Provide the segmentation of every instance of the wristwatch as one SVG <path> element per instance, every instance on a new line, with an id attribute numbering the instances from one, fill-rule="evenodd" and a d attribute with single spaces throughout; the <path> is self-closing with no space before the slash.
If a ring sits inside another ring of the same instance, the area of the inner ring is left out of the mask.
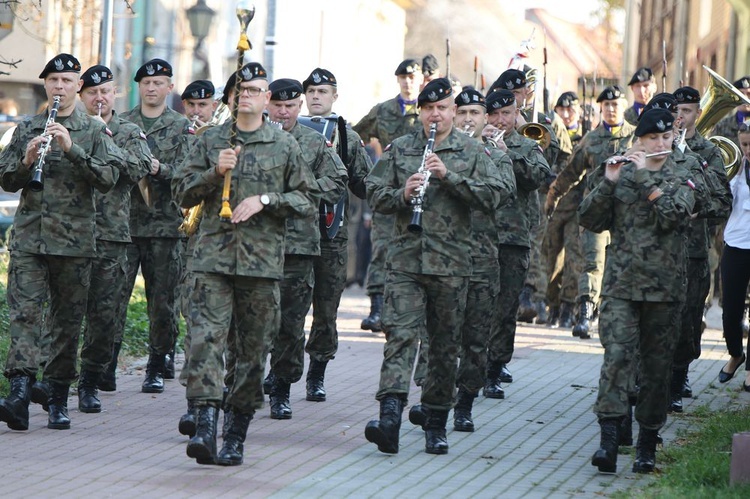
<path id="1" fill-rule="evenodd" d="M 260 201 L 262 205 L 267 206 L 270 204 L 270 199 L 268 195 L 266 194 L 262 194 L 260 197 Z"/>

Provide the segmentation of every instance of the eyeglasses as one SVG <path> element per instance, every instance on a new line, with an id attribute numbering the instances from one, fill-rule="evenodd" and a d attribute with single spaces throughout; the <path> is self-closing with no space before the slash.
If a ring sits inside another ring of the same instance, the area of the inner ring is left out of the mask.
<path id="1" fill-rule="evenodd" d="M 260 95 L 262 93 L 266 92 L 267 90 L 261 88 L 255 87 L 241 87 L 239 93 L 241 96 L 244 92 L 245 93 L 252 97 L 256 97 Z"/>

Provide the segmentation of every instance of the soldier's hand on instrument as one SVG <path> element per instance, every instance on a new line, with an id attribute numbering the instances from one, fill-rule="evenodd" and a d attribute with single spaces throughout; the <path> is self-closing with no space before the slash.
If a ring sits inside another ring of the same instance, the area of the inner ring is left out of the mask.
<path id="1" fill-rule="evenodd" d="M 629 154 L 627 159 L 631 161 L 634 165 L 637 170 L 642 169 L 646 167 L 646 156 L 645 152 L 641 151 L 635 151 L 631 154 Z"/>
<path id="2" fill-rule="evenodd" d="M 62 124 L 56 122 L 50 123 L 47 128 L 47 133 L 53 137 L 54 139 L 60 146 L 64 152 L 68 152 L 72 146 L 72 140 L 68 131 Z"/>
<path id="3" fill-rule="evenodd" d="M 39 149 L 48 139 L 51 140 L 50 137 L 40 135 L 40 136 L 35 137 L 28 142 L 25 153 L 22 163 L 29 168 L 33 168 L 37 161 L 39 154 Z"/>
<path id="4" fill-rule="evenodd" d="M 156 158 L 152 156 L 150 159 L 151 161 L 151 168 L 149 174 L 152 175 L 156 175 L 159 173 L 160 167 L 160 163 Z"/>
<path id="5" fill-rule="evenodd" d="M 257 213 L 263 210 L 264 206 L 260 200 L 260 195 L 256 195 L 243 199 L 232 211 L 231 222 L 237 224 L 247 220 Z"/>
<path id="6" fill-rule="evenodd" d="M 629 161 L 628 157 L 618 155 L 610 158 L 605 162 L 605 178 L 613 182 L 619 181 L 620 171 L 623 164 Z"/>
<path id="7" fill-rule="evenodd" d="M 483 129 L 481 133 L 482 137 L 485 138 L 492 139 L 500 133 L 500 130 L 496 127 L 492 125 L 488 124 L 483 128 Z"/>
<path id="8" fill-rule="evenodd" d="M 416 195 L 416 191 L 424 182 L 424 176 L 421 172 L 417 172 L 412 175 L 406 180 L 404 194 L 404 199 L 407 204 L 411 203 L 412 198 Z"/>
<path id="9" fill-rule="evenodd" d="M 230 148 L 224 149 L 219 153 L 218 163 L 216 167 L 217 174 L 224 177 L 227 171 L 234 169 L 237 163 L 237 157 L 240 151 L 240 147 L 238 146 L 233 149 Z"/>
<path id="10" fill-rule="evenodd" d="M 440 158 L 434 153 L 428 156 L 425 163 L 425 167 L 431 172 L 431 174 L 439 179 L 443 179 L 447 172 L 447 168 Z"/>

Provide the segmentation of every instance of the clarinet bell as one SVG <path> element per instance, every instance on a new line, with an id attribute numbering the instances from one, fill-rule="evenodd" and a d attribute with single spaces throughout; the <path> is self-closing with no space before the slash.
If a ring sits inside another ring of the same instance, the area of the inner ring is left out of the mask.
<path id="1" fill-rule="evenodd" d="M 420 234 L 423 232 L 423 228 L 421 224 L 422 220 L 422 211 L 414 209 L 411 221 L 407 227 L 408 231 L 415 234 Z"/>

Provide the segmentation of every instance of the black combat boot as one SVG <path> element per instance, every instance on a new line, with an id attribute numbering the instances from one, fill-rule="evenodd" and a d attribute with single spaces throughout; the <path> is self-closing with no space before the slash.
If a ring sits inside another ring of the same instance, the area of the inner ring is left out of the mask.
<path id="1" fill-rule="evenodd" d="M 425 452 L 429 454 L 448 454 L 448 444 L 446 434 L 446 426 L 448 415 L 448 411 L 441 411 L 430 409 L 428 415 L 425 425 Z"/>
<path id="2" fill-rule="evenodd" d="M 472 406 L 476 395 L 471 393 L 461 387 L 458 392 L 457 399 L 454 409 L 454 430 L 465 432 L 474 432 L 475 428 L 472 416 Z"/>
<path id="3" fill-rule="evenodd" d="M 658 436 L 658 430 L 651 430 L 640 428 L 636 450 L 636 459 L 633 465 L 632 471 L 638 473 L 652 473 L 655 467 L 655 455 Z"/>
<path id="4" fill-rule="evenodd" d="M 164 380 L 163 375 L 165 364 L 165 355 L 152 352 L 149 356 L 146 371 L 146 376 L 142 384 L 142 393 L 162 393 L 164 390 Z"/>
<path id="5" fill-rule="evenodd" d="M 7 397 L 0 399 L 0 421 L 5 421 L 10 429 L 22 431 L 28 430 L 29 422 L 29 408 L 33 378 L 23 375 L 16 375 L 9 379 L 10 391 Z"/>
<path id="6" fill-rule="evenodd" d="M 270 415 L 271 419 L 283 420 L 292 418 L 292 410 L 290 406 L 290 383 L 282 381 L 277 377 L 270 393 Z"/>
<path id="7" fill-rule="evenodd" d="M 101 413 L 101 403 L 98 394 L 97 385 L 100 374 L 90 371 L 81 371 L 78 386 L 79 411 L 85 413 Z"/>
<path id="8" fill-rule="evenodd" d="M 186 435 L 190 437 L 194 436 L 196 432 L 196 420 L 197 408 L 193 399 L 188 399 L 187 404 L 187 412 L 179 419 L 178 430 L 182 435 Z"/>
<path id="9" fill-rule="evenodd" d="M 427 420 L 429 409 L 425 407 L 420 404 L 416 404 L 410 408 L 408 416 L 410 422 L 416 426 L 419 426 L 423 431 Z"/>
<path id="10" fill-rule="evenodd" d="M 362 320 L 361 325 L 361 329 L 366 330 L 370 330 L 373 332 L 378 332 L 382 331 L 381 317 L 383 306 L 383 293 L 375 293 L 370 295 L 371 305 L 369 316 Z"/>
<path id="11" fill-rule="evenodd" d="M 681 394 L 683 398 L 692 398 L 693 394 L 691 386 L 689 381 L 688 374 L 688 369 L 685 369 L 684 374 L 684 378 L 682 382 Z"/>
<path id="12" fill-rule="evenodd" d="M 173 348 L 170 352 L 165 355 L 163 377 L 165 379 L 171 379 L 169 380 L 175 379 L 175 349 Z"/>
<path id="13" fill-rule="evenodd" d="M 222 437 L 223 439 L 223 445 L 217 456 L 216 463 L 225 466 L 232 466 L 241 465 L 243 461 L 244 442 L 249 424 L 253 417 L 252 413 L 245 414 L 237 412 L 232 408 L 225 415 Z"/>
<path id="14" fill-rule="evenodd" d="M 219 408 L 211 405 L 201 405 L 197 406 L 196 423 L 196 431 L 194 436 L 189 441 L 186 450 L 188 457 L 195 458 L 198 464 L 216 464 L 216 433 Z"/>
<path id="15" fill-rule="evenodd" d="M 111 392 L 116 391 L 116 373 L 118 362 L 118 358 L 121 348 L 122 342 L 115 342 L 113 345 L 113 352 L 112 357 L 104 372 L 100 376 L 97 386 L 100 391 Z"/>
<path id="16" fill-rule="evenodd" d="M 683 382 L 685 377 L 686 369 L 673 369 L 672 373 L 672 377 L 670 385 L 670 399 L 669 410 L 670 412 L 683 413 L 682 390 Z"/>
<path id="17" fill-rule="evenodd" d="M 269 370 L 268 374 L 265 378 L 263 382 L 263 391 L 264 395 L 270 395 L 274 383 L 276 378 L 273 370 Z"/>
<path id="18" fill-rule="evenodd" d="M 572 327 L 573 323 L 573 304 L 565 301 L 561 301 L 560 308 L 560 313 L 558 323 L 558 327 L 566 329 Z"/>
<path id="19" fill-rule="evenodd" d="M 67 407 L 69 391 L 69 385 L 59 383 L 49 382 L 50 392 L 50 397 L 48 401 L 49 410 L 48 415 L 48 423 L 47 427 L 50 429 L 70 429 L 71 420 L 70 420 Z"/>
<path id="20" fill-rule="evenodd" d="M 319 402 L 326 400 L 326 393 L 324 385 L 324 379 L 327 361 L 317 361 L 312 359 L 311 358 L 306 380 L 306 400 Z"/>
<path id="21" fill-rule="evenodd" d="M 380 452 L 391 454 L 397 454 L 399 449 L 399 436 L 403 406 L 406 404 L 396 395 L 388 395 L 380 401 L 380 419 L 371 421 L 366 425 L 365 432 L 365 436 L 368 441 L 376 444 Z"/>
<path id="22" fill-rule="evenodd" d="M 618 431 L 621 423 L 619 418 L 612 419 L 599 419 L 600 429 L 600 447 L 595 453 L 592 458 L 592 465 L 597 467 L 600 473 L 616 473 L 617 458 L 618 450 Z"/>
<path id="23" fill-rule="evenodd" d="M 576 319 L 576 324 L 573 328 L 572 333 L 573 335 L 582 339 L 587 339 L 591 338 L 589 333 L 593 319 L 595 306 L 588 296 L 583 296 L 580 298 L 578 315 Z"/>
<path id="24" fill-rule="evenodd" d="M 517 320 L 521 322 L 532 323 L 538 312 L 532 301 L 534 289 L 527 285 L 524 285 L 519 296 L 519 305 L 517 313 Z"/>
<path id="25" fill-rule="evenodd" d="M 618 435 L 618 444 L 621 446 L 632 446 L 633 444 L 632 428 L 633 414 L 633 410 L 632 405 L 628 404 L 628 410 L 627 415 L 620 420 L 620 423 Z"/>
<path id="26" fill-rule="evenodd" d="M 487 368 L 487 372 L 484 390 L 484 395 L 486 398 L 501 399 L 505 398 L 504 390 L 501 386 L 501 374 L 502 364 L 495 362 L 489 362 Z"/>
<path id="27" fill-rule="evenodd" d="M 550 319 L 550 315 L 548 312 L 548 306 L 546 300 L 542 299 L 534 303 L 535 308 L 537 313 L 535 318 L 534 323 L 538 325 L 545 325 L 549 323 Z"/>
<path id="28" fill-rule="evenodd" d="M 43 410 L 48 413 L 48 403 L 50 392 L 49 384 L 46 381 L 42 380 L 40 381 L 33 381 L 31 388 L 31 402 L 42 405 Z"/>
<path id="29" fill-rule="evenodd" d="M 560 314 L 560 307 L 553 305 L 549 307 L 549 315 L 547 323 L 548 327 L 554 328 L 558 327 L 558 325 Z"/>

